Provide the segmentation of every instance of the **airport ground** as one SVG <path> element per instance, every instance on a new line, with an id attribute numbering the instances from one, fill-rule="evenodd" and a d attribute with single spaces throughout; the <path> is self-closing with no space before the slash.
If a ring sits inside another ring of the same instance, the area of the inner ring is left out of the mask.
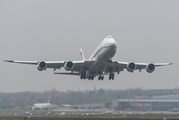
<path id="1" fill-rule="evenodd" d="M 125 111 L 121 111 L 120 113 L 115 111 L 114 114 L 105 114 L 104 112 L 98 111 L 64 111 L 66 112 L 60 111 L 26 111 L 20 110 L 22 111 L 0 111 L 0 120 L 22 120 L 26 117 L 27 119 L 34 120 L 58 120 L 56 119 L 63 120 L 77 120 L 77 119 L 81 120 L 85 119 L 90 120 L 101 120 L 105 118 L 105 120 L 115 119 L 126 120 L 134 120 L 138 119 L 143 120 L 143 119 L 148 120 L 152 119 L 153 120 L 160 120 L 164 118 L 172 120 L 177 119 L 179 119 L 179 113 L 174 112 L 162 111 L 129 111 L 131 112 Z"/>
<path id="2" fill-rule="evenodd" d="M 28 118 L 25 119 L 27 120 L 163 120 L 163 117 L 162 119 L 160 118 L 142 118 L 138 119 L 134 118 L 119 118 L 121 119 L 117 118 L 62 118 L 52 117 L 54 118 L 50 117 L 40 117 L 36 118 L 38 117 L 34 117 L 32 118 Z M 24 120 L 25 118 L 23 117 L 4 117 L 0 118 L 0 120 Z M 177 119 L 168 119 L 168 118 L 165 120 L 179 120 Z"/>
<path id="3" fill-rule="evenodd" d="M 34 117 L 30 118 L 24 117 L 0 117 L 0 120 L 179 120 L 176 118 L 177 119 L 173 118 L 68 118 L 60 117 L 62 118 L 58 117 Z"/>

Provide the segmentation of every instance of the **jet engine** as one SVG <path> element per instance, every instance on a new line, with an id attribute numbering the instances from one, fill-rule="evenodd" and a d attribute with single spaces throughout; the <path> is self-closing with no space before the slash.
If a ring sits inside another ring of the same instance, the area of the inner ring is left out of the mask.
<path id="1" fill-rule="evenodd" d="M 146 70 L 148 73 L 152 73 L 155 69 L 155 65 L 152 63 L 151 63 L 146 66 Z"/>
<path id="2" fill-rule="evenodd" d="M 37 68 L 39 71 L 46 70 L 47 66 L 46 62 L 42 61 L 40 63 L 39 61 Z"/>
<path id="3" fill-rule="evenodd" d="M 74 63 L 71 61 L 67 61 L 64 65 L 64 69 L 67 71 L 72 70 L 74 66 Z"/>
<path id="4" fill-rule="evenodd" d="M 134 62 L 130 62 L 127 66 L 127 71 L 132 72 L 135 70 L 136 66 Z"/>

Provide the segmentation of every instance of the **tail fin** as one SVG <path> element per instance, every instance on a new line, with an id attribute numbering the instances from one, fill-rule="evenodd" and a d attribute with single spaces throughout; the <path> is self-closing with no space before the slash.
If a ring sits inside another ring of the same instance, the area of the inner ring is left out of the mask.
<path id="1" fill-rule="evenodd" d="M 83 60 L 85 60 L 85 59 L 82 48 L 80 48 L 80 53 L 82 61 Z"/>
<path id="2" fill-rule="evenodd" d="M 51 97 L 49 97 L 48 102 L 49 103 L 50 103 Z"/>

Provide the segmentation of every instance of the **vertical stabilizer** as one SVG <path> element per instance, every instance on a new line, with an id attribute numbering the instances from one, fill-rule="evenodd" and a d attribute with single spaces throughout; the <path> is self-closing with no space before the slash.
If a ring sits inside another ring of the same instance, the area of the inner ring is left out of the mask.
<path id="1" fill-rule="evenodd" d="M 48 102 L 49 103 L 50 103 L 51 97 L 49 97 Z"/>
<path id="2" fill-rule="evenodd" d="M 82 48 L 80 48 L 80 52 L 81 58 L 84 62 L 85 60 L 85 59 Z"/>

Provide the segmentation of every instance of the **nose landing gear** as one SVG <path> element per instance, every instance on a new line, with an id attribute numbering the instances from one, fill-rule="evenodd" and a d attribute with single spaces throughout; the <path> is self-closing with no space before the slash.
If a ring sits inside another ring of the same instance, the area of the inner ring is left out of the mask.
<path id="1" fill-rule="evenodd" d="M 105 77 L 100 75 L 98 78 L 98 80 L 103 80 L 104 78 Z"/>
<path id="2" fill-rule="evenodd" d="M 90 79 L 93 80 L 94 79 L 94 75 L 90 75 L 88 79 L 89 81 Z"/>

